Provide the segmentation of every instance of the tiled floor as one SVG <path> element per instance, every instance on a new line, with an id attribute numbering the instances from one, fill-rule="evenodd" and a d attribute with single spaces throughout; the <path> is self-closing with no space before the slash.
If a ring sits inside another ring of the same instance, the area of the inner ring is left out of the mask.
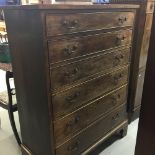
<path id="1" fill-rule="evenodd" d="M 12 132 L 10 125 L 7 111 L 1 108 L 0 109 L 1 126 L 0 131 L 0 155 L 21 155 L 20 149 L 16 143 L 15 139 Z M 136 139 L 137 129 L 138 124 L 138 120 L 135 121 L 129 125 L 128 133 L 127 136 L 122 139 L 120 139 L 116 141 L 111 145 L 102 151 L 99 155 L 134 155 L 134 151 Z M 5 79 L 4 76 L 4 72 L 2 71 L 0 71 L 0 91 L 2 91 L 3 90 L 5 86 L 2 81 Z M 19 114 L 15 113 L 15 117 L 18 130 L 19 130 L 19 124 L 18 115 Z"/>

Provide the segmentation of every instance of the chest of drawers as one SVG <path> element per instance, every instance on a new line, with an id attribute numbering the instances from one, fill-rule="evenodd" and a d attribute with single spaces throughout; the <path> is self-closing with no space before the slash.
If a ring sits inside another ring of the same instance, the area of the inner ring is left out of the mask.
<path id="1" fill-rule="evenodd" d="M 39 6 L 32 6 L 12 7 L 5 9 L 5 16 L 13 64 L 13 68 L 17 93 L 17 97 L 19 104 L 19 113 L 23 145 L 22 146 L 24 155 L 29 153 L 39 155 L 71 155 L 86 154 L 96 146 L 116 132 L 121 132 L 123 137 L 127 129 L 127 107 L 126 105 L 128 93 L 128 78 L 130 70 L 130 60 L 132 44 L 132 38 L 134 31 L 134 25 L 136 17 L 136 11 L 139 5 L 81 5 L 77 6 L 71 5 L 49 5 Z"/>

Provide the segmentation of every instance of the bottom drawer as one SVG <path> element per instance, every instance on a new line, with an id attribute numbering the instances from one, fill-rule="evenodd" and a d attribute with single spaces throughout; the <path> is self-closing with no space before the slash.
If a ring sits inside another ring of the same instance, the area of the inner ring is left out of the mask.
<path id="1" fill-rule="evenodd" d="M 121 106 L 114 111 L 103 117 L 99 119 L 93 123 L 88 127 L 75 136 L 71 139 L 60 146 L 56 148 L 56 154 L 59 155 L 79 155 L 98 140 L 104 136 L 105 134 L 118 125 L 127 118 L 126 113 L 126 105 L 122 105 L 124 106 Z"/>

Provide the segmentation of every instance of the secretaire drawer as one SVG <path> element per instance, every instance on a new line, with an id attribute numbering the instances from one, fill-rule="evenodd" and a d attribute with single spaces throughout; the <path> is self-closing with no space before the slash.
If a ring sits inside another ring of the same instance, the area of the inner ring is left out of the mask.
<path id="1" fill-rule="evenodd" d="M 56 145 L 57 146 L 64 142 L 67 139 L 71 137 L 80 130 L 86 127 L 91 123 L 106 113 L 110 112 L 118 106 L 124 104 L 126 104 L 127 93 L 127 89 L 126 85 L 104 96 L 93 101 L 86 106 L 73 113 L 72 114 L 65 117 L 54 122 L 54 133 L 55 137 Z"/>
<path id="2" fill-rule="evenodd" d="M 118 125 L 123 122 L 126 121 L 126 106 L 121 106 L 121 107 L 110 113 L 106 116 L 97 120 L 97 121 L 92 124 L 87 128 L 77 135 L 62 145 L 56 148 L 56 154 L 59 155 L 77 155 L 81 154 L 84 150 L 88 148 L 93 144 L 96 142 L 106 134 Z"/>
<path id="3" fill-rule="evenodd" d="M 112 28 L 117 27 L 131 26 L 133 25 L 134 17 L 134 12 L 97 12 L 95 13 L 83 13 L 63 14 L 48 14 L 46 17 L 46 22 L 47 36 L 53 36 L 57 35 L 68 34 L 78 32 L 88 31 L 104 29 Z"/>
<path id="4" fill-rule="evenodd" d="M 93 35 L 74 38 L 59 39 L 55 40 L 48 41 L 49 55 L 49 61 L 52 63 L 68 59 L 73 58 L 84 55 L 88 55 L 88 54 L 96 52 L 101 51 L 112 48 L 122 46 L 131 44 L 132 34 L 132 30 L 126 29 L 128 30 L 114 31 L 112 32 L 99 34 Z"/>
<path id="5" fill-rule="evenodd" d="M 129 63 L 130 53 L 130 48 L 126 49 L 119 49 L 106 53 L 100 54 L 85 58 L 78 61 L 63 65 L 64 66 L 58 65 L 60 66 L 53 66 L 51 70 L 51 81 L 55 81 L 53 82 L 52 83 L 52 89 L 55 90 L 62 90 L 62 87 L 67 88 L 69 85 L 74 83 L 74 86 L 77 82 L 79 83 L 84 81 L 88 79 L 88 77 L 92 75 L 100 72 L 105 73 L 108 71 L 109 71 L 115 67 L 121 66 Z"/>
<path id="6" fill-rule="evenodd" d="M 65 115 L 75 110 L 85 104 L 89 101 L 99 96 L 103 95 L 103 94 L 116 88 L 121 86 L 122 85 L 127 83 L 128 79 L 128 66 L 121 68 L 112 72 L 105 74 L 96 78 L 92 80 L 90 80 L 83 84 L 72 88 L 64 92 L 62 92 L 56 93 L 52 95 L 53 113 L 54 117 L 57 118 Z"/>

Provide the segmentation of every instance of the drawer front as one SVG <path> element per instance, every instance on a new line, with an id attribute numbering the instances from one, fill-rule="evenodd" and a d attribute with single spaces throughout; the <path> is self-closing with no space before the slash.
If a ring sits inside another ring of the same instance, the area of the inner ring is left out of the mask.
<path id="1" fill-rule="evenodd" d="M 77 38 L 64 39 L 50 41 L 48 42 L 49 50 L 49 59 L 51 63 L 73 58 L 80 56 L 85 55 L 99 51 L 101 51 L 112 48 L 126 45 L 131 44 L 132 32 L 132 30 L 123 30 L 121 31 L 117 31 L 101 34 L 94 35 Z"/>
<path id="2" fill-rule="evenodd" d="M 66 117 L 63 118 L 55 122 L 54 123 L 54 133 L 55 137 L 56 145 L 57 146 L 64 142 L 66 139 L 71 137 L 78 131 L 86 127 L 91 123 L 96 120 L 102 115 L 112 110 L 118 106 L 126 103 L 127 93 L 127 89 L 126 84 L 125 86 L 118 89 L 96 100 L 92 102 L 86 106 L 79 110 Z"/>
<path id="3" fill-rule="evenodd" d="M 74 62 L 70 64 L 65 65 L 60 67 L 53 67 L 51 71 L 51 81 L 54 81 L 54 83 L 52 83 L 52 88 L 53 90 L 58 89 L 56 90 L 62 89 L 63 86 L 66 86 L 66 89 L 69 84 L 76 84 L 76 82 L 80 82 L 79 83 L 88 79 L 88 77 L 92 75 L 97 73 L 102 72 L 106 73 L 107 71 L 119 66 L 124 65 L 129 63 L 130 53 L 130 49 L 125 49 L 117 51 L 116 51 L 104 54 L 100 54 L 89 58 Z"/>
<path id="4" fill-rule="evenodd" d="M 47 37 L 52 36 L 64 34 L 68 34 L 77 32 L 90 31 L 95 30 L 106 29 L 116 27 L 132 26 L 133 25 L 134 17 L 134 13 L 132 12 L 101 12 L 97 13 L 85 13 L 67 14 L 50 14 L 46 16 L 46 21 Z"/>
<path id="5" fill-rule="evenodd" d="M 125 67 L 120 69 L 101 76 L 96 78 L 97 79 L 90 80 L 83 84 L 70 89 L 69 90 L 64 92 L 58 93 L 52 95 L 53 111 L 54 118 L 62 117 L 63 116 L 75 110 L 85 104 L 89 101 L 97 97 L 102 95 L 107 92 L 119 87 L 122 85 L 127 83 L 128 79 L 128 66 Z"/>
<path id="6" fill-rule="evenodd" d="M 124 105 L 113 112 L 108 114 L 106 117 L 102 118 L 99 119 L 82 132 L 74 137 L 73 138 L 57 148 L 56 149 L 56 154 L 59 155 L 78 155 L 80 154 L 93 144 L 96 142 L 110 131 L 114 128 L 121 123 L 126 120 L 126 108 Z"/>

